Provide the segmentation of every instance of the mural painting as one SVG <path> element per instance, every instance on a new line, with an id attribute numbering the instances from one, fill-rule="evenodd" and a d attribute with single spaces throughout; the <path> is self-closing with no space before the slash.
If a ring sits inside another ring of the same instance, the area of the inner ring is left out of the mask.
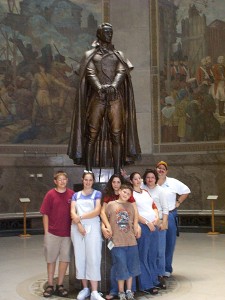
<path id="1" fill-rule="evenodd" d="M 224 0 L 205 0 L 201 1 L 189 0 L 158 0 L 160 37 L 159 38 L 160 68 L 160 98 L 161 130 L 161 143 L 183 143 L 216 141 L 220 142 L 225 140 L 225 31 Z"/>
<path id="2" fill-rule="evenodd" d="M 102 20 L 102 7 L 101 0 L 88 1 L 84 0 L 0 0 L 0 103 L 0 128 L 1 144 L 68 144 L 71 124 L 71 117 L 74 105 L 77 78 L 76 71 L 79 66 L 79 61 L 85 50 L 90 49 L 95 37 L 97 26 Z"/>

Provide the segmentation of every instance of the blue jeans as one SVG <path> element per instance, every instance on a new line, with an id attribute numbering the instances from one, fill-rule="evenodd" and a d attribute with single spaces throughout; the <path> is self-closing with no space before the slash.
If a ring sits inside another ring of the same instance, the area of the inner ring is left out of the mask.
<path id="1" fill-rule="evenodd" d="M 140 274 L 140 266 L 138 252 L 138 247 L 136 246 L 129 246 L 127 247 L 115 247 L 111 250 L 112 262 L 111 270 L 110 275 L 110 294 L 113 295 L 117 295 L 118 293 L 118 279 L 122 279 L 122 277 L 125 281 L 127 279 L 131 276 L 133 277 L 132 284 L 132 291 L 136 291 L 136 276 Z"/>
<path id="2" fill-rule="evenodd" d="M 157 284 L 159 283 L 158 280 L 157 264 L 158 244 L 159 246 L 158 238 L 159 238 L 158 234 L 158 230 L 156 227 L 156 230 L 152 232 L 149 229 L 147 225 L 141 224 L 140 224 L 142 232 L 141 237 L 137 240 L 138 242 L 139 255 L 141 268 L 141 273 L 138 277 L 139 287 L 140 290 L 144 290 L 152 288 Z"/>
<path id="3" fill-rule="evenodd" d="M 163 276 L 165 273 L 165 259 L 166 241 L 166 230 L 162 230 L 160 231 L 159 232 L 159 244 L 157 260 L 158 275 L 161 276 Z"/>
<path id="4" fill-rule="evenodd" d="M 168 220 L 168 228 L 166 232 L 166 251 L 165 258 L 166 260 L 165 271 L 168 272 L 172 273 L 173 270 L 172 265 L 173 256 L 175 248 L 176 243 L 177 229 L 176 222 L 177 214 L 177 210 L 175 209 L 174 211 L 170 212 L 169 211 Z"/>

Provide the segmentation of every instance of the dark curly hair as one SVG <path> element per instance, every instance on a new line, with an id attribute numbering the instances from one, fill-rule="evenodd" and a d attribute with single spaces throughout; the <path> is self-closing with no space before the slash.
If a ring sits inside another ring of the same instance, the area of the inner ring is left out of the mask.
<path id="1" fill-rule="evenodd" d="M 157 183 L 159 178 L 158 175 L 157 171 L 155 170 L 157 169 L 146 169 L 144 174 L 143 177 L 143 182 L 146 186 L 146 178 L 149 173 L 155 174 L 154 175 L 156 179 L 156 182 L 154 183 Z"/>
<path id="2" fill-rule="evenodd" d="M 110 178 L 106 185 L 106 186 L 103 192 L 103 198 L 106 195 L 110 196 L 114 195 L 114 191 L 112 187 L 112 182 L 114 178 L 119 178 L 121 182 L 121 185 L 126 183 L 126 181 L 124 177 L 120 174 L 113 174 Z"/>

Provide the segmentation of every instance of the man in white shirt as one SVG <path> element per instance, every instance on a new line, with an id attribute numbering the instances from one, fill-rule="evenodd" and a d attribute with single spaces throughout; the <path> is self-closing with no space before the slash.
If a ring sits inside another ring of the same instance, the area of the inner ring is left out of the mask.
<path id="1" fill-rule="evenodd" d="M 175 178 L 167 177 L 168 170 L 168 166 L 166 162 L 160 160 L 156 166 L 157 172 L 159 176 L 158 184 L 166 190 L 169 209 L 168 224 L 168 229 L 166 235 L 166 257 L 165 276 L 169 278 L 173 270 L 172 265 L 173 255 L 175 248 L 177 232 L 177 209 L 188 196 L 191 192 L 189 188 L 183 183 Z"/>

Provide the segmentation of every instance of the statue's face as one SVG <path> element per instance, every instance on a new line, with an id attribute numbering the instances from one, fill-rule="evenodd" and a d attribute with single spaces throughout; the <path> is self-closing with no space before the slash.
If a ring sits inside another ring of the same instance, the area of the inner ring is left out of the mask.
<path id="1" fill-rule="evenodd" d="M 219 56 L 218 59 L 218 63 L 223 64 L 224 61 L 224 57 L 223 56 Z"/>
<path id="2" fill-rule="evenodd" d="M 111 43 L 112 38 L 113 34 L 113 31 L 111 27 L 105 26 L 104 26 L 101 31 L 99 38 L 102 42 Z"/>

